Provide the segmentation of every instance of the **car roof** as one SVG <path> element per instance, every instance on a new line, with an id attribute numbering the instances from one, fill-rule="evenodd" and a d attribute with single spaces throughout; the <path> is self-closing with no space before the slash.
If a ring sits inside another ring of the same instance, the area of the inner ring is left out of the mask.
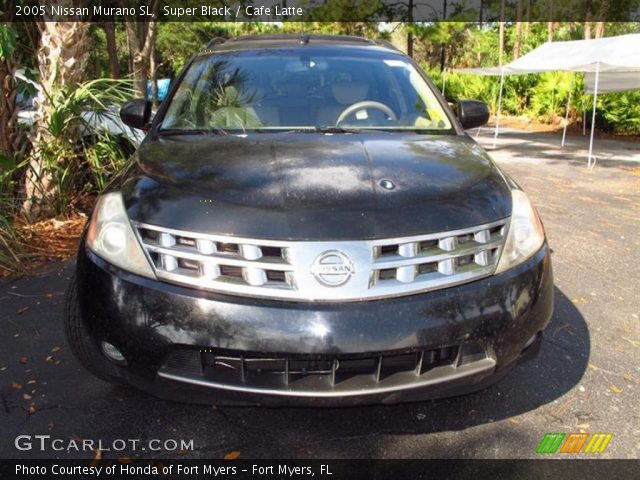
<path id="1" fill-rule="evenodd" d="M 398 54 L 402 53 L 387 40 L 373 40 L 355 36 L 312 34 L 307 35 L 285 34 L 266 34 L 264 35 L 245 35 L 229 39 L 217 38 L 213 39 L 199 54 L 233 51 L 240 51 L 282 48 L 303 48 L 309 46 L 316 46 L 342 48 L 358 48 Z"/>

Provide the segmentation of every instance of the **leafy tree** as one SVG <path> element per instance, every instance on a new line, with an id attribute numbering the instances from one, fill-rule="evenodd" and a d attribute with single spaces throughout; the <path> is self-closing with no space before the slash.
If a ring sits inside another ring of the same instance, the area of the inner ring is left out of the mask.
<path id="1" fill-rule="evenodd" d="M 68 85 L 78 84 L 83 78 L 88 57 L 88 24 L 84 22 L 40 22 L 38 26 L 41 32 L 40 43 L 38 51 L 40 90 L 35 101 L 35 129 L 31 136 L 34 153 L 27 172 L 26 183 L 26 198 L 23 210 L 32 215 L 50 213 L 47 200 L 51 197 L 55 197 L 58 187 L 55 183 L 48 168 L 45 149 L 47 145 L 55 143 L 57 139 L 50 132 L 48 127 L 53 118 L 54 109 L 51 100 L 50 92 L 58 91 Z M 70 0 L 62 0 L 66 6 L 71 6 L 75 3 Z"/>

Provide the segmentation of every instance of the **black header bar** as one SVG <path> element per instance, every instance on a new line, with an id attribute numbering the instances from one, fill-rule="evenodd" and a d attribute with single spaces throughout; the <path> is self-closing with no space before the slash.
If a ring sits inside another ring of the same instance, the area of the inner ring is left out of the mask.
<path id="1" fill-rule="evenodd" d="M 371 480 L 470 479 L 569 479 L 583 478 L 604 479 L 628 479 L 640 477 L 640 462 L 636 460 L 599 460 L 568 457 L 564 459 L 534 460 L 268 460 L 131 460 L 127 459 L 94 461 L 88 460 L 0 460 L 0 477 L 4 480 L 12 479 L 31 480 L 67 479 L 126 480 L 184 479 L 193 480 L 204 479 L 249 480 L 302 479 L 327 480 Z"/>
<path id="2" fill-rule="evenodd" d="M 313 21 L 340 22 L 430 22 L 445 21 L 490 22 L 499 21 L 514 22 L 604 21 L 608 22 L 640 21 L 640 2 L 633 0 L 508 0 L 502 1 L 482 0 L 244 0 L 238 1 L 216 0 L 18 0 L 5 2 L 0 8 L 1 21 L 148 21 L 152 20 L 182 22 L 213 21 L 244 22 L 308 22 Z"/>

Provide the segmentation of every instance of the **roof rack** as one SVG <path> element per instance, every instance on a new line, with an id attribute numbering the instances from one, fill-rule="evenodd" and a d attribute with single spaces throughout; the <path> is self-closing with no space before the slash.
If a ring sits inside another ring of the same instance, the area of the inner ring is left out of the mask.
<path id="1" fill-rule="evenodd" d="M 402 52 L 400 49 L 389 41 L 385 39 L 379 39 L 374 42 L 378 45 L 391 49 L 395 51 Z"/>
<path id="2" fill-rule="evenodd" d="M 213 46 L 225 43 L 227 40 L 226 38 L 222 37 L 218 36 L 220 37 L 215 37 L 209 41 L 206 47 L 208 49 L 212 48 Z"/>
<path id="3" fill-rule="evenodd" d="M 376 44 L 373 40 L 355 36 L 339 35 L 313 34 L 308 34 L 276 34 L 254 35 L 243 35 L 227 40 L 230 42 L 244 42 L 278 40 L 289 40 L 293 41 L 298 40 L 304 43 L 315 40 L 328 41 L 345 42 L 369 44 Z"/>
<path id="4" fill-rule="evenodd" d="M 248 42 L 271 41 L 297 41 L 304 45 L 312 41 L 322 41 L 329 42 L 333 41 L 337 42 L 376 45 L 391 49 L 400 52 L 402 51 L 386 39 L 378 39 L 374 40 L 361 37 L 344 35 L 308 34 L 302 34 L 273 34 L 251 35 L 243 35 L 229 39 L 222 37 L 215 37 L 209 41 L 204 50 L 209 50 L 216 46 L 229 42 Z"/>

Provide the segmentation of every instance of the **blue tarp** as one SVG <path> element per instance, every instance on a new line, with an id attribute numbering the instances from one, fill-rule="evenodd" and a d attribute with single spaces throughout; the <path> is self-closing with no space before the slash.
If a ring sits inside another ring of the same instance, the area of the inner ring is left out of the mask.
<path id="1" fill-rule="evenodd" d="M 170 83 L 170 79 L 165 78 L 163 79 L 158 79 L 157 82 L 158 93 L 157 94 L 159 102 L 163 101 L 167 94 L 169 89 Z M 152 101 L 152 82 L 150 79 L 147 84 L 147 100 Z"/>

